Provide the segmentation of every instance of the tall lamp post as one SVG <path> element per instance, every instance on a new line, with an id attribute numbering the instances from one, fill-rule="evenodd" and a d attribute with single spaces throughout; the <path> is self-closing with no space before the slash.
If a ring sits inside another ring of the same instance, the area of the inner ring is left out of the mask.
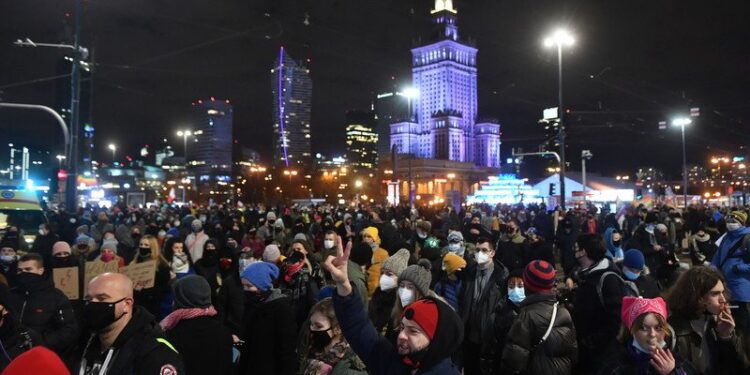
<path id="1" fill-rule="evenodd" d="M 410 207 L 413 208 L 414 206 L 414 189 L 412 175 L 412 167 L 411 163 L 413 156 L 414 151 L 412 148 L 411 135 L 412 131 L 411 124 L 413 120 L 412 107 L 412 100 L 418 98 L 420 94 L 418 89 L 414 87 L 408 87 L 403 90 L 403 95 L 407 98 L 408 108 L 408 116 L 409 128 L 408 145 L 409 155 L 407 160 L 408 170 L 408 194 Z"/>
<path id="2" fill-rule="evenodd" d="M 686 157 L 685 131 L 686 126 L 692 123 L 691 119 L 686 117 L 680 117 L 682 118 L 677 118 L 672 121 L 672 126 L 679 126 L 681 130 L 682 146 L 683 168 L 683 192 L 684 206 L 686 210 L 688 205 L 687 198 L 687 189 L 688 179 Z"/>
<path id="3" fill-rule="evenodd" d="M 567 31 L 563 29 L 559 29 L 549 36 L 544 41 L 544 46 L 548 48 L 556 47 L 558 58 L 558 108 L 559 130 L 560 153 L 561 165 L 559 177 L 560 177 L 560 205 L 564 210 L 565 206 L 565 171 L 566 167 L 565 154 L 565 138 L 566 136 L 564 124 L 563 91 L 562 56 L 562 51 L 563 47 L 571 47 L 575 42 L 574 37 Z"/>
<path id="4" fill-rule="evenodd" d="M 112 152 L 112 159 L 113 163 L 115 162 L 116 154 L 116 145 L 114 144 L 109 144 L 108 147 Z"/>

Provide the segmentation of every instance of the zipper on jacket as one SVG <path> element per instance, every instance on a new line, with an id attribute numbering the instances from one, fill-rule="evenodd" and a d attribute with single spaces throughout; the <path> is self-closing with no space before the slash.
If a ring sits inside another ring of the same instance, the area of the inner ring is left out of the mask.
<path id="1" fill-rule="evenodd" d="M 28 300 L 29 292 L 27 291 L 24 293 L 26 294 L 26 298 L 24 299 L 24 303 L 23 303 L 20 315 L 19 323 L 23 323 L 24 314 L 25 310 Z"/>

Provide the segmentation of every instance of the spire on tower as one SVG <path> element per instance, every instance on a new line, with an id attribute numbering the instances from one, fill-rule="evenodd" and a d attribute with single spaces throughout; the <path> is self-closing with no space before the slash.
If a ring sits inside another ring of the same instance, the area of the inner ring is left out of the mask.
<path id="1" fill-rule="evenodd" d="M 452 13 L 457 14 L 457 12 L 453 7 L 452 0 L 435 0 L 435 7 L 431 12 L 432 14 L 437 13 L 443 11 L 447 11 Z"/>

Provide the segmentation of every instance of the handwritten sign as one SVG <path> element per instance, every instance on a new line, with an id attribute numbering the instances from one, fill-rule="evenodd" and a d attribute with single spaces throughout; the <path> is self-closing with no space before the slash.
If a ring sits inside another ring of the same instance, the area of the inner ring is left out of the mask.
<path id="1" fill-rule="evenodd" d="M 69 300 L 76 300 L 80 299 L 79 286 L 79 274 L 78 267 L 67 267 L 65 268 L 57 268 L 53 269 L 53 279 L 55 287 L 64 293 Z"/>
<path id="2" fill-rule="evenodd" d="M 117 261 L 103 262 L 98 260 L 96 261 L 87 262 L 85 267 L 84 288 L 84 293 L 86 293 L 89 282 L 95 277 L 101 274 L 111 272 L 109 273 L 114 273 L 118 272 L 118 265 Z"/>
<path id="3" fill-rule="evenodd" d="M 126 275 L 133 281 L 135 290 L 146 289 L 154 287 L 155 281 L 156 261 L 150 259 L 150 261 L 139 263 L 133 263 L 119 270 L 120 272 Z"/>

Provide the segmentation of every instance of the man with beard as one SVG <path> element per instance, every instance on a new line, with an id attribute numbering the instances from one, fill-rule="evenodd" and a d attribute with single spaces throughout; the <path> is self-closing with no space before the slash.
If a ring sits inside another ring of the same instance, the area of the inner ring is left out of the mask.
<path id="1" fill-rule="evenodd" d="M 106 374 L 110 375 L 129 374 L 166 374 L 175 375 L 184 374 L 183 362 L 175 349 L 165 338 L 153 316 L 144 307 L 134 305 L 132 281 L 126 275 L 114 273 L 106 273 L 96 277 L 89 282 L 84 313 L 86 326 L 92 334 L 84 350 L 76 373 L 86 375 Z"/>
<path id="2" fill-rule="evenodd" d="M 41 336 L 43 345 L 54 351 L 63 358 L 75 344 L 78 336 L 78 328 L 72 307 L 68 299 L 62 292 L 55 288 L 51 279 L 44 278 L 44 263 L 40 254 L 30 253 L 19 258 L 18 267 L 17 286 L 13 289 L 10 301 L 10 309 L 16 319 L 22 324 L 33 330 Z"/>

